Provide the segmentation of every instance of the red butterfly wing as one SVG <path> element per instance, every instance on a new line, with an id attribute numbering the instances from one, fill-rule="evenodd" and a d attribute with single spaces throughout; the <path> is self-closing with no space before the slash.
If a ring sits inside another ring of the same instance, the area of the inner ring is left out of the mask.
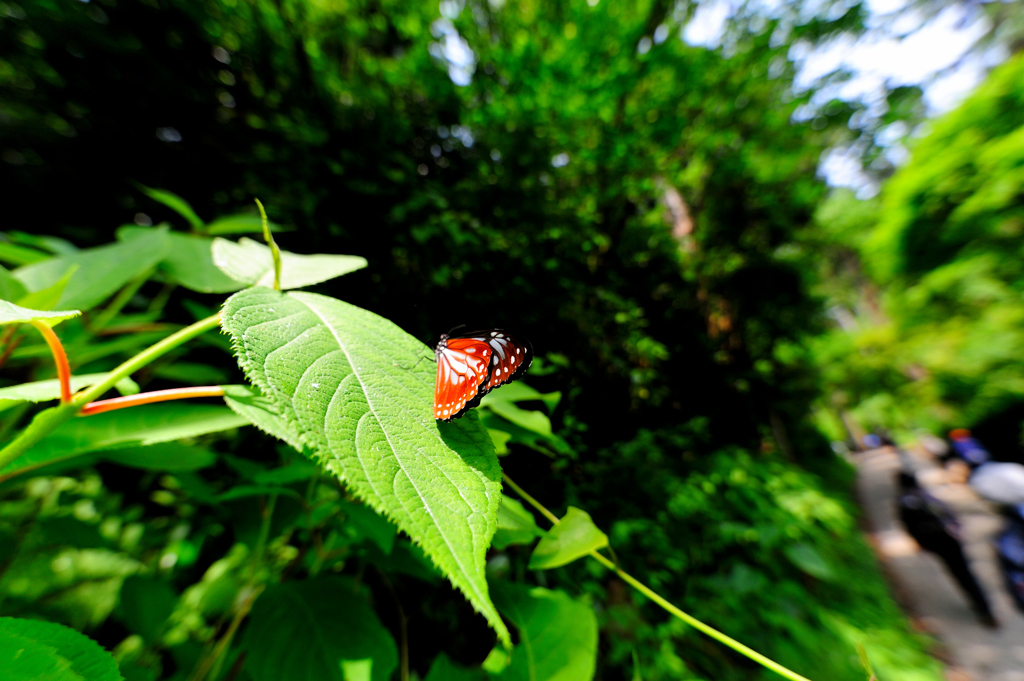
<path id="1" fill-rule="evenodd" d="M 477 397 L 481 385 L 487 381 L 490 374 L 491 358 L 493 350 L 489 344 L 475 338 L 465 338 L 449 339 L 443 338 L 437 349 L 437 370 L 435 386 L 434 412 L 436 418 L 447 421 L 454 419 L 478 403 Z"/>
<path id="2" fill-rule="evenodd" d="M 480 402 L 480 398 L 496 387 L 515 380 L 525 372 L 532 362 L 533 350 L 528 341 L 517 339 L 503 330 L 497 329 L 473 333 L 459 338 L 442 337 L 435 351 L 438 367 L 435 388 L 434 412 L 436 418 L 447 421 L 457 418 Z"/>

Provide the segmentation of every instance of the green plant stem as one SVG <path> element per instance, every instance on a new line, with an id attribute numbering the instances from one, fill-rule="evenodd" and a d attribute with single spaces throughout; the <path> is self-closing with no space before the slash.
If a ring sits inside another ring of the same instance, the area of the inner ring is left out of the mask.
<path id="1" fill-rule="evenodd" d="M 30 424 L 16 438 L 0 451 L 0 469 L 19 457 L 53 430 L 72 418 L 87 404 L 103 394 L 119 381 L 152 362 L 164 354 L 201 334 L 218 326 L 220 317 L 216 314 L 182 329 L 129 359 L 111 372 L 105 380 L 74 395 L 70 402 L 38 413 Z"/>
<path id="2" fill-rule="evenodd" d="M 596 560 L 648 598 L 674 616 L 710 637 L 752 660 L 792 681 L 811 681 L 805 677 L 794 672 L 691 616 L 678 608 L 638 580 L 618 567 L 609 559 L 594 549 L 589 552 L 590 557 Z M 556 525 L 561 521 L 535 499 L 527 493 L 507 475 L 503 473 L 503 479 L 511 487 L 526 501 Z"/>
<path id="3" fill-rule="evenodd" d="M 281 274 L 281 261 L 280 250 L 270 231 L 269 226 L 268 218 L 263 205 L 257 198 L 255 200 L 261 215 L 263 232 L 265 240 L 271 250 L 274 269 L 274 290 L 281 291 L 281 286 L 280 282 Z"/>
<path id="4" fill-rule="evenodd" d="M 75 395 L 72 402 L 81 407 L 99 397 L 114 386 L 117 382 L 154 361 L 161 356 L 209 330 L 219 327 L 220 317 L 218 313 L 184 328 L 162 340 L 131 358 L 113 370 L 104 381 L 82 391 Z"/>

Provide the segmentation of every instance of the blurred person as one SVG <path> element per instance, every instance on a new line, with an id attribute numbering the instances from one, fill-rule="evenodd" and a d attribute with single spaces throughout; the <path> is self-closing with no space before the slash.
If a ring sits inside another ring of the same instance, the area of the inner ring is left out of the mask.
<path id="1" fill-rule="evenodd" d="M 967 482 L 980 496 L 999 504 L 1009 506 L 1024 504 L 1024 466 L 1018 463 L 993 461 L 990 453 L 971 434 L 966 428 L 953 429 L 949 434 L 953 451 L 971 470 Z"/>
<path id="2" fill-rule="evenodd" d="M 1006 509 L 1004 513 L 1006 520 L 1005 528 L 996 540 L 996 550 L 1001 571 L 1003 575 L 1008 589 L 1016 605 L 1020 610 L 1024 612 L 1024 505 L 1018 505 Z"/>
<path id="3" fill-rule="evenodd" d="M 876 449 L 882 446 L 883 443 L 881 438 L 877 435 L 873 433 L 870 433 L 863 436 L 861 440 L 865 449 Z"/>
<path id="4" fill-rule="evenodd" d="M 952 511 L 946 504 L 923 489 L 920 485 L 914 472 L 905 467 L 898 475 L 899 494 L 897 501 L 899 517 L 909 533 L 923 549 L 939 557 L 969 600 L 979 620 L 987 627 L 997 627 L 998 623 L 992 613 L 987 597 L 973 573 L 963 552 L 961 528 Z"/>

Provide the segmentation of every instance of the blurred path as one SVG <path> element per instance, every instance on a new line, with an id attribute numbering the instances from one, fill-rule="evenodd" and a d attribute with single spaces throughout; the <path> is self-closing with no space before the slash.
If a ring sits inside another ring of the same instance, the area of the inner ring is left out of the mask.
<path id="1" fill-rule="evenodd" d="M 858 494 L 871 537 L 900 602 L 919 626 L 939 639 L 945 648 L 943 657 L 949 666 L 946 676 L 952 681 L 1024 681 L 1024 617 L 1017 611 L 1003 585 L 992 541 L 1002 526 L 1002 519 L 965 484 L 948 484 L 945 472 L 925 453 L 909 452 L 918 464 L 920 484 L 955 509 L 965 535 L 964 549 L 979 580 L 989 596 L 995 616 L 1002 626 L 998 629 L 988 629 L 977 621 L 967 601 L 938 558 L 921 550 L 898 522 L 895 505 L 896 487 L 894 478 L 899 469 L 899 458 L 890 448 L 885 448 L 854 455 L 858 471 Z"/>

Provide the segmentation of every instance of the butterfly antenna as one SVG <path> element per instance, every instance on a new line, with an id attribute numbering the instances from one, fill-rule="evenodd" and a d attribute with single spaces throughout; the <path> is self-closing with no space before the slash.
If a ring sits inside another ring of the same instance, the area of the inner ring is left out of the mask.
<path id="1" fill-rule="evenodd" d="M 448 331 L 446 335 L 450 335 L 455 331 L 466 326 L 466 324 L 461 324 L 455 327 L 454 327 Z"/>
<path id="2" fill-rule="evenodd" d="M 394 361 L 392 365 L 408 371 L 414 370 L 421 362 L 427 359 L 434 359 L 429 357 L 422 357 L 411 367 L 406 367 Z"/>

